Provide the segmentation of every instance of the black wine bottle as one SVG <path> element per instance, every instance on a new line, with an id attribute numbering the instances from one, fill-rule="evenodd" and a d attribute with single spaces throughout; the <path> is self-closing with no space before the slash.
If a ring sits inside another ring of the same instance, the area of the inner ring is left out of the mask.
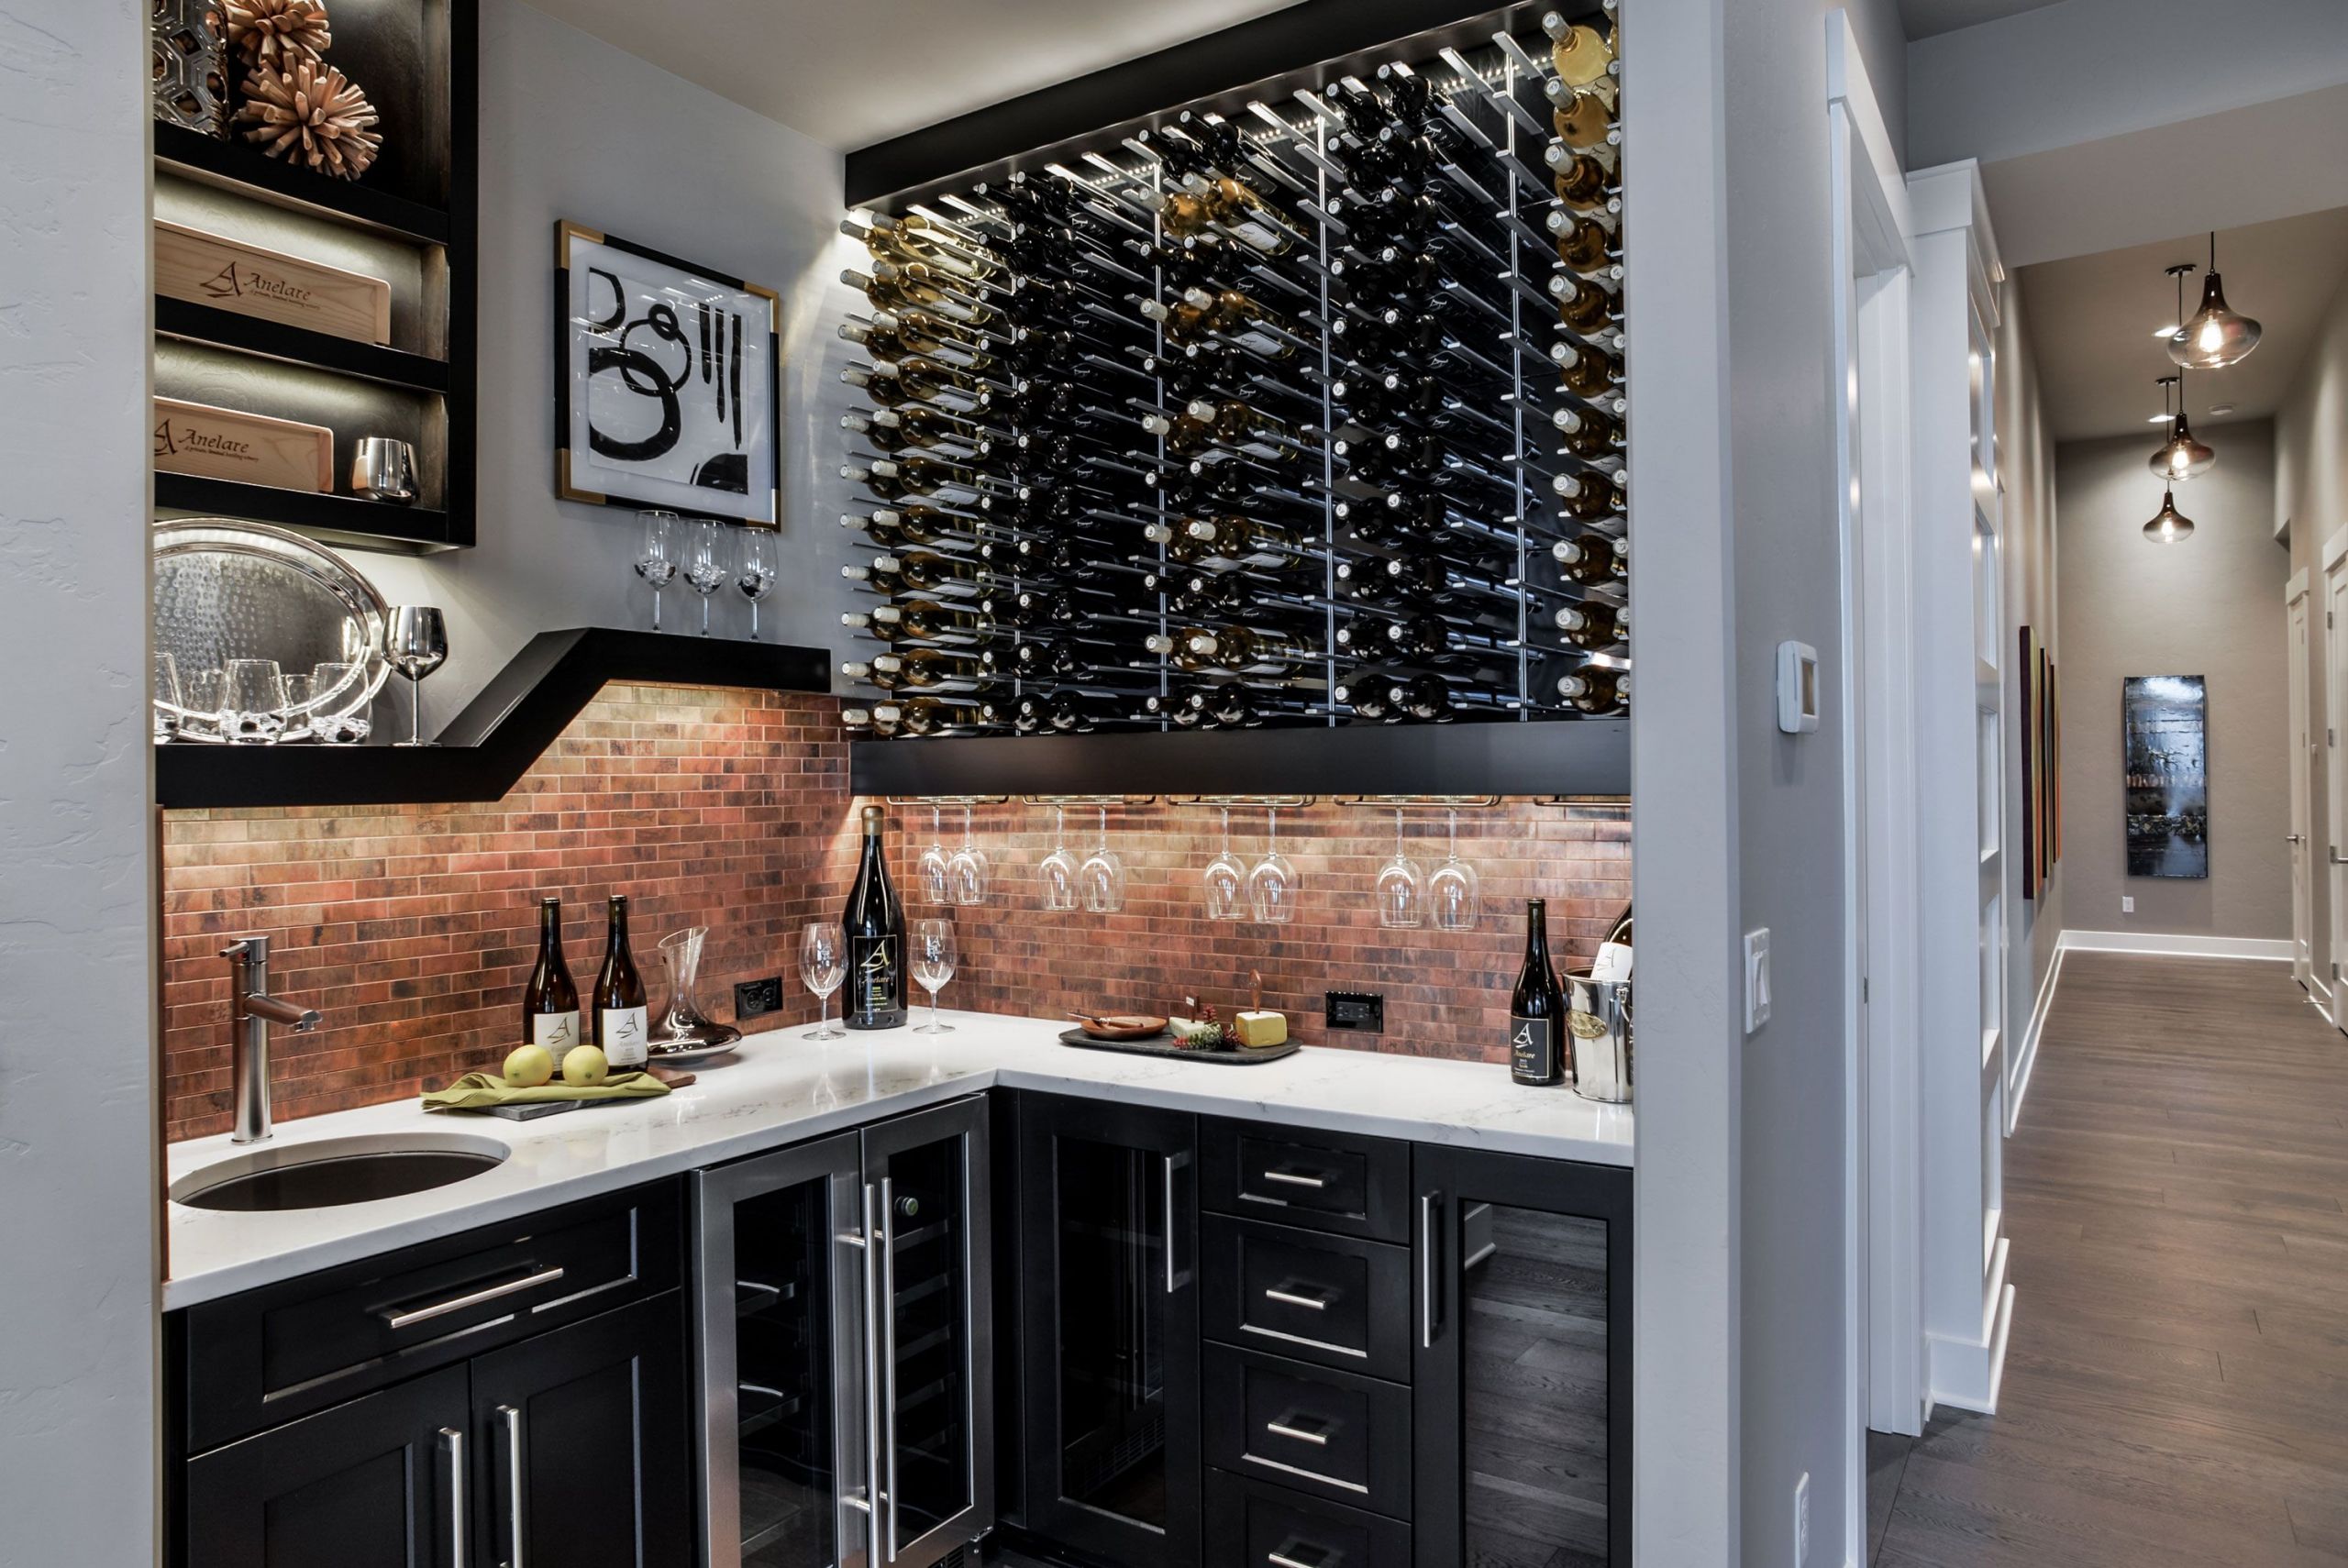
<path id="1" fill-rule="evenodd" d="M 607 948 L 594 989 L 597 1042 L 613 1069 L 635 1069 L 646 1063 L 649 1031 L 647 995 L 630 952 L 627 927 L 627 900 L 625 895 L 613 895 L 608 901 Z"/>
<path id="2" fill-rule="evenodd" d="M 902 1027 L 906 1020 L 906 1002 L 903 907 L 888 876 L 882 843 L 885 812 L 880 806 L 866 806 L 862 812 L 863 844 L 861 861 L 848 897 L 842 922 L 847 943 L 848 976 L 844 1023 L 850 1030 L 874 1030 Z"/>
<path id="3" fill-rule="evenodd" d="M 1564 1076 L 1563 1043 L 1567 1011 L 1564 995 L 1551 963 L 1545 926 L 1545 900 L 1534 899 L 1527 901 L 1527 941 L 1523 963 L 1512 998 L 1510 1032 L 1512 1077 L 1517 1083 L 1548 1087 L 1561 1082 Z"/>
<path id="4" fill-rule="evenodd" d="M 580 999 L 562 951 L 560 900 L 552 895 L 541 899 L 539 912 L 539 944 L 536 963 L 525 989 L 521 1039 L 547 1049 L 559 1063 L 565 1053 L 581 1043 Z"/>

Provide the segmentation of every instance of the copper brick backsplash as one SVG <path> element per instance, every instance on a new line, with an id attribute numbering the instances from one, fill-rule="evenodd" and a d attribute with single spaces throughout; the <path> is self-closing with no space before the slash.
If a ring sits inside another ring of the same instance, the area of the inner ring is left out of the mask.
<path id="1" fill-rule="evenodd" d="M 315 1034 L 274 1034 L 275 1114 L 287 1119 L 408 1097 L 466 1071 L 494 1067 L 511 1043 L 542 892 L 564 898 L 568 962 L 583 992 L 601 959 L 604 897 L 629 893 L 635 952 L 656 1006 L 665 999 L 655 946 L 660 934 L 695 923 L 712 927 L 699 991 L 705 1010 L 730 1021 L 734 981 L 781 974 L 786 1006 L 747 1029 L 811 1022 L 816 1007 L 796 978 L 796 933 L 809 918 L 836 918 L 857 857 L 857 822 L 834 698 L 652 686 L 613 686 L 601 694 L 503 801 L 480 805 L 178 811 L 163 813 L 165 1116 L 173 1140 L 226 1131 L 229 1124 L 225 938 L 259 932 L 274 938 L 272 989 L 326 1015 Z M 893 808 L 891 862 L 912 914 L 954 914 L 963 966 L 943 995 L 947 1006 L 1052 1016 L 1072 1008 L 1163 1011 L 1193 992 L 1229 1009 L 1245 1003 L 1249 968 L 1264 972 L 1266 1002 L 1288 1010 L 1305 1042 L 1499 1061 L 1526 896 L 1546 896 L 1561 955 L 1584 955 L 1630 898 L 1629 822 L 1621 810 L 1515 801 L 1460 812 L 1459 850 L 1481 873 L 1487 920 L 1476 933 L 1380 930 L 1368 900 L 1379 867 L 1394 849 L 1391 812 L 1321 802 L 1280 814 L 1279 845 L 1303 877 L 1297 921 L 1285 927 L 1206 922 L 1198 878 L 1219 845 L 1215 810 L 1156 803 L 1112 809 L 1109 842 L 1128 866 L 1126 909 L 1112 916 L 1042 910 L 1036 866 L 1051 848 L 1052 812 L 1020 802 L 976 808 L 976 839 L 994 864 L 990 904 L 943 912 L 922 904 L 915 860 L 933 836 L 927 807 Z M 1323 992 L 1335 988 L 1384 993 L 1385 1032 L 1324 1036 Z M 1408 812 L 1410 852 L 1430 873 L 1444 855 L 1442 812 Z M 1251 865 L 1264 845 L 1263 809 L 1233 812 L 1233 847 Z M 1092 812 L 1069 812 L 1069 846 L 1081 858 L 1097 837 Z M 960 811 L 946 809 L 946 840 L 960 843 Z"/>

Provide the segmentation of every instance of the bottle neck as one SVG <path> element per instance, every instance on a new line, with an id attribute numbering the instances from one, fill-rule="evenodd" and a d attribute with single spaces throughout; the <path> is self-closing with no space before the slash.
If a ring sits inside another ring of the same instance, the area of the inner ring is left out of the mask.
<path id="1" fill-rule="evenodd" d="M 1526 954 L 1528 962 L 1538 959 L 1545 963 L 1549 956 L 1545 916 L 1545 906 L 1538 901 L 1528 905 L 1527 945 Z"/>
<path id="2" fill-rule="evenodd" d="M 624 902 L 614 900 L 609 909 L 607 929 L 610 944 L 615 950 L 626 946 L 627 939 L 627 918 L 626 908 Z"/>
<path id="3" fill-rule="evenodd" d="M 559 905 L 543 904 L 540 912 L 540 932 L 542 954 L 550 956 L 559 956 L 560 944 L 560 913 Z"/>

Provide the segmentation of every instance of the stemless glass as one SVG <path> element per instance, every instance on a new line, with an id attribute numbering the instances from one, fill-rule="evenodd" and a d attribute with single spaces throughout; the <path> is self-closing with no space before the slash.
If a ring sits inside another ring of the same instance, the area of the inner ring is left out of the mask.
<path id="1" fill-rule="evenodd" d="M 222 706 L 223 673 L 217 667 L 202 670 L 186 679 L 184 705 L 188 712 L 179 731 L 183 738 L 216 743 L 228 738 L 221 732 L 219 716 Z"/>
<path id="2" fill-rule="evenodd" d="M 184 705 L 183 690 L 174 656 L 165 651 L 154 654 L 151 712 L 152 737 L 156 744 L 167 744 L 178 735 L 182 721 L 180 711 Z"/>
<path id="3" fill-rule="evenodd" d="M 770 595 L 779 578 L 778 536 L 776 530 L 762 528 L 747 529 L 742 539 L 736 586 L 750 604 L 750 640 L 759 640 L 759 610 L 760 602 Z"/>
<path id="4" fill-rule="evenodd" d="M 420 683 L 445 662 L 449 649 L 442 611 L 429 606 L 402 605 L 393 609 L 386 634 L 386 650 L 392 668 L 412 684 L 411 737 L 396 745 L 417 746 L 437 744 L 424 741 L 420 734 L 421 703 Z"/>
<path id="5" fill-rule="evenodd" d="M 972 816 L 970 807 L 964 805 L 962 820 L 962 843 L 947 863 L 947 879 L 953 903 L 963 906 L 976 906 L 985 903 L 991 886 L 991 862 L 985 852 L 976 845 L 972 834 Z"/>
<path id="6" fill-rule="evenodd" d="M 1097 846 L 1078 870 L 1084 908 L 1091 913 L 1112 913 L 1121 911 L 1124 903 L 1125 872 L 1122 859 L 1109 848 L 1106 839 L 1106 807 L 1099 809 Z"/>
<path id="7" fill-rule="evenodd" d="M 635 571 L 651 586 L 653 592 L 652 631 L 661 630 L 661 589 L 676 576 L 678 567 L 675 525 L 680 520 L 677 513 L 663 510 L 640 511 L 641 532 L 637 553 L 633 564 Z"/>
<path id="8" fill-rule="evenodd" d="M 280 738 L 281 743 L 313 739 L 310 707 L 313 699 L 314 679 L 307 673 L 285 674 L 282 679 L 285 696 L 285 724 Z"/>
<path id="9" fill-rule="evenodd" d="M 314 700 L 336 709 L 349 701 L 358 683 L 367 679 L 365 667 L 339 661 L 316 664 L 310 674 Z M 312 720 L 312 732 L 322 744 L 349 745 L 363 742 L 371 731 L 369 715 L 370 703 L 361 701 L 347 712 L 315 714 Z"/>
<path id="10" fill-rule="evenodd" d="M 1202 872 L 1205 913 L 1211 921 L 1236 922 L 1246 918 L 1247 867 L 1230 847 L 1230 808 L 1222 808 L 1222 843 L 1220 852 Z"/>
<path id="11" fill-rule="evenodd" d="M 1448 812 L 1449 838 L 1446 856 L 1431 878 L 1430 895 L 1437 928 L 1451 931 L 1474 930 L 1480 919 L 1479 878 L 1474 867 L 1459 857 L 1456 848 L 1456 810 Z"/>
<path id="12" fill-rule="evenodd" d="M 1043 906 L 1047 911 L 1071 911 L 1079 906 L 1079 864 L 1065 845 L 1065 807 L 1056 807 L 1056 847 L 1039 865 L 1038 877 Z"/>
<path id="13" fill-rule="evenodd" d="M 800 965 L 804 987 L 819 997 L 819 1026 L 801 1036 L 814 1041 L 845 1038 L 845 1031 L 829 1025 L 827 999 L 843 984 L 847 969 L 845 937 L 839 922 L 814 922 L 803 928 L 800 944 Z"/>
<path id="14" fill-rule="evenodd" d="M 911 968 L 914 977 L 929 992 L 932 1017 L 927 1024 L 914 1027 L 914 1032 L 936 1034 L 954 1032 L 954 1026 L 943 1024 L 938 1019 L 937 991 L 953 977 L 957 963 L 955 931 L 952 920 L 931 918 L 915 922 L 910 936 Z"/>
<path id="15" fill-rule="evenodd" d="M 711 635 L 711 597 L 731 576 L 725 526 L 714 520 L 704 519 L 693 524 L 684 551 L 681 571 L 690 587 L 701 597 L 703 636 Z"/>
<path id="16" fill-rule="evenodd" d="M 1423 918 L 1422 868 L 1405 854 L 1402 811 L 1395 810 L 1395 847 L 1393 856 L 1381 867 L 1374 887 L 1380 927 L 1390 929 L 1411 929 L 1420 927 Z"/>
<path id="17" fill-rule="evenodd" d="M 285 725 L 286 690 L 283 677 L 277 661 L 267 659 L 228 659 L 223 666 L 219 703 L 220 731 L 234 745 L 269 745 L 277 742 Z"/>
<path id="18" fill-rule="evenodd" d="M 1254 921 L 1262 923 L 1288 923 L 1293 921 L 1301 878 L 1292 864 L 1279 852 L 1277 841 L 1277 807 L 1268 808 L 1268 845 L 1264 856 L 1248 874 L 1249 908 Z"/>
<path id="19" fill-rule="evenodd" d="M 933 806 L 933 843 L 921 853 L 918 863 L 919 878 L 925 900 L 933 904 L 944 904 L 953 901 L 949 867 L 950 857 L 942 839 L 942 811 Z"/>

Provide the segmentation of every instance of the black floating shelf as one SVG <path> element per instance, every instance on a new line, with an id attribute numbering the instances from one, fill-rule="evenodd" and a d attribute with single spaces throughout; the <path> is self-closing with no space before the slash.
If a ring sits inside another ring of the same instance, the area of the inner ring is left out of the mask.
<path id="1" fill-rule="evenodd" d="M 420 242 L 445 246 L 450 240 L 451 224 L 448 212 L 358 182 L 335 179 L 267 155 L 241 141 L 217 139 L 185 128 L 159 122 L 154 125 L 154 149 L 158 162 L 203 182 L 231 187 L 274 204 L 322 214 Z"/>
<path id="2" fill-rule="evenodd" d="M 158 295 L 153 303 L 157 335 L 284 362 L 359 377 L 426 393 L 447 394 L 451 381 L 447 361 L 239 314 L 200 304 Z"/>
<path id="3" fill-rule="evenodd" d="M 1104 735 L 905 738 L 861 741 L 851 745 L 851 785 L 857 794 L 912 798 L 947 795 L 1046 795 L 1463 794 L 1628 796 L 1631 790 L 1629 720 L 1620 718 L 1418 725 L 1122 734 Z"/>
<path id="4" fill-rule="evenodd" d="M 440 733 L 435 747 L 166 745 L 156 749 L 157 803 L 165 808 L 242 808 L 309 805 L 350 806 L 481 802 L 503 798 L 607 682 L 626 681 L 792 691 L 828 692 L 828 656 L 825 649 L 603 628 L 581 628 L 538 634 Z"/>
<path id="5" fill-rule="evenodd" d="M 328 543 L 356 547 L 431 553 L 459 547 L 463 542 L 453 537 L 450 516 L 442 511 L 322 492 L 310 492 L 172 473 L 154 475 L 154 500 L 158 510 L 278 525 Z"/>

